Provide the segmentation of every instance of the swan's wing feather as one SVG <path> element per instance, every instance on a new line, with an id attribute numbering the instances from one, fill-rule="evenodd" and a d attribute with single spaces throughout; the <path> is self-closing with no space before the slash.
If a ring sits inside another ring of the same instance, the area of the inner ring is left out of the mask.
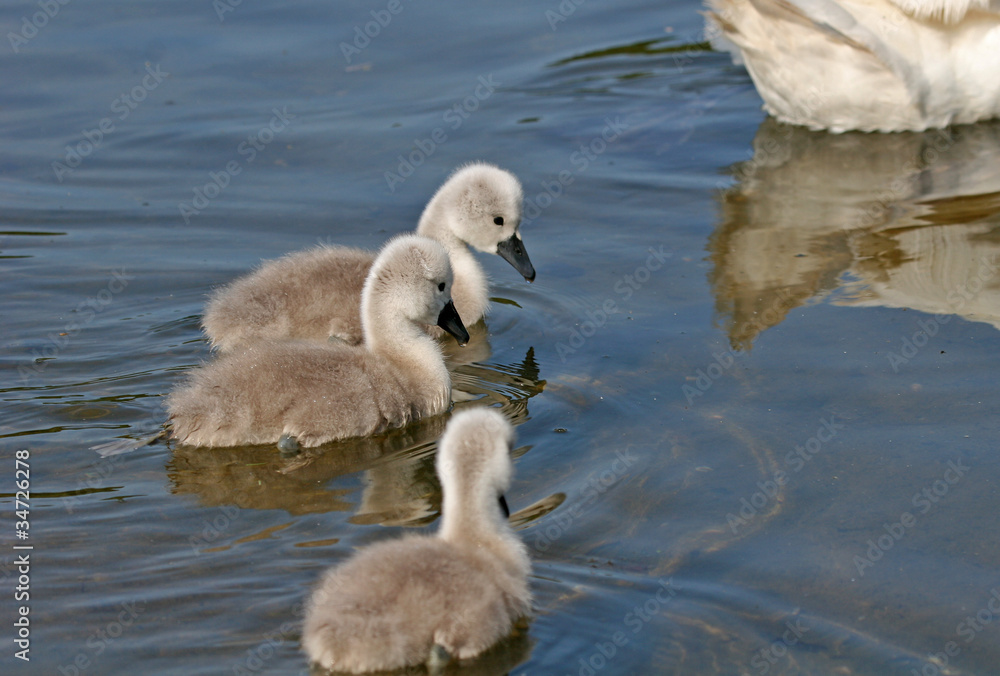
<path id="1" fill-rule="evenodd" d="M 795 16 L 798 22 L 808 21 L 816 29 L 832 40 L 872 54 L 888 68 L 905 86 L 917 106 L 922 108 L 931 85 L 922 71 L 917 66 L 923 61 L 914 42 L 900 38 L 900 23 L 885 13 L 885 4 L 864 0 L 750 0 L 759 11 L 781 12 L 783 17 Z M 963 2 L 979 2 L 983 0 L 957 0 Z M 938 2 L 948 2 L 953 0 L 934 0 Z"/>
<path id="2" fill-rule="evenodd" d="M 787 122 L 838 131 L 853 129 L 889 131 L 976 121 L 1000 114 L 1000 94 L 995 75 L 1000 65 L 1000 0 L 706 0 L 710 8 L 708 33 L 735 44 L 770 113 Z"/>
<path id="3" fill-rule="evenodd" d="M 996 14 L 1000 12 L 1000 2 L 994 0 L 888 0 L 907 14 L 915 18 L 923 20 L 936 20 L 949 24 L 961 21 L 970 10 L 974 9 Z"/>

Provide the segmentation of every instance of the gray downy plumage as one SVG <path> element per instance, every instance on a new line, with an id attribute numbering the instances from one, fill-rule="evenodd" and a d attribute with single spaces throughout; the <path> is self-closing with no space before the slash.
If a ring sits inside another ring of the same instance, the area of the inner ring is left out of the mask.
<path id="1" fill-rule="evenodd" d="M 443 492 L 442 523 L 436 535 L 413 535 L 368 546 L 325 574 L 308 601 L 301 645 L 312 661 L 325 668 L 355 673 L 394 669 L 429 662 L 444 653 L 459 660 L 474 657 L 509 635 L 516 620 L 529 616 L 532 602 L 527 580 L 531 565 L 524 544 L 510 528 L 499 500 L 509 486 L 513 470 L 510 453 L 514 438 L 513 428 L 496 409 L 476 408 L 454 414 L 441 440 L 436 462 Z"/>
<path id="2" fill-rule="evenodd" d="M 364 339 L 359 308 L 363 281 L 376 254 L 370 251 L 346 247 L 322 245 L 264 263 L 257 270 L 214 292 L 206 307 L 202 325 L 213 346 L 223 352 L 260 340 L 295 338 L 324 341 L 331 338 L 355 345 Z M 469 248 L 502 256 L 527 280 L 532 282 L 536 274 L 520 236 L 523 194 L 519 181 L 512 173 L 479 161 L 459 168 L 438 190 L 424 209 L 415 232 L 440 242 L 448 251 L 454 274 L 453 298 L 458 312 L 468 326 L 477 322 L 489 311 L 488 279 Z M 441 331 L 431 326 L 430 333 L 439 338 Z"/>
<path id="3" fill-rule="evenodd" d="M 299 340 L 257 342 L 224 356 L 193 373 L 187 383 L 177 388 L 166 402 L 172 423 L 172 437 L 187 445 L 222 446 L 274 443 L 284 436 L 295 438 L 304 448 L 347 437 L 364 436 L 446 411 L 451 401 L 451 383 L 439 345 L 422 330 L 425 324 L 439 323 L 464 343 L 469 338 L 451 300 L 452 274 L 447 254 L 438 242 L 416 235 L 403 235 L 389 242 L 378 256 L 365 283 L 361 302 L 365 345 L 326 344 Z"/>

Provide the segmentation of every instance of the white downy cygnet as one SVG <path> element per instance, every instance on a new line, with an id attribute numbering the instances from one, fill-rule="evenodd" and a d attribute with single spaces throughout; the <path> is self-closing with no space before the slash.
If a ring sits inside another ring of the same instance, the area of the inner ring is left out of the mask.
<path id="1" fill-rule="evenodd" d="M 214 348 L 225 351 L 260 340 L 294 338 L 323 341 L 333 338 L 355 345 L 363 340 L 362 323 L 359 311 L 361 288 L 375 254 L 369 251 L 345 247 L 322 245 L 266 262 L 254 272 L 215 292 L 206 307 L 202 325 Z M 488 310 L 488 279 L 469 248 L 502 256 L 530 283 L 536 275 L 519 234 L 523 197 L 521 185 L 514 174 L 485 163 L 473 163 L 459 169 L 442 185 L 424 209 L 415 232 L 440 242 L 447 250 L 454 273 L 453 300 L 460 316 L 468 327 L 479 321 Z M 431 328 L 431 334 L 438 338 L 442 333 Z"/>
<path id="2" fill-rule="evenodd" d="M 784 122 L 833 131 L 915 131 L 1000 117 L 1000 2 L 996 0 L 706 0 L 710 9 L 707 35 L 715 47 L 734 52 L 734 61 L 744 63 L 769 113 Z"/>
<path id="3" fill-rule="evenodd" d="M 459 659 L 473 658 L 510 634 L 514 622 L 530 613 L 531 600 L 527 577 L 531 566 L 524 544 L 510 528 L 503 492 L 508 488 L 513 470 L 510 452 L 514 437 L 512 426 L 495 409 L 475 408 L 455 414 L 442 437 L 437 458 L 437 470 L 443 489 L 442 522 L 436 535 L 413 535 L 368 546 L 325 574 L 308 602 L 301 645 L 312 661 L 327 669 L 356 673 L 393 669 L 440 661 L 442 654 Z"/>
<path id="4" fill-rule="evenodd" d="M 438 242 L 415 235 L 404 235 L 391 240 L 378 256 L 366 280 L 361 303 L 365 345 L 353 346 L 295 340 L 258 342 L 225 356 L 193 373 L 189 382 L 173 392 L 167 403 L 174 438 L 185 444 L 201 446 L 227 446 L 271 443 L 290 437 L 306 448 L 338 439 L 369 435 L 419 418 L 443 413 L 451 403 L 451 383 L 439 345 L 424 332 L 424 325 L 436 323 L 464 344 L 469 337 L 451 299 L 452 274 L 447 254 Z"/>

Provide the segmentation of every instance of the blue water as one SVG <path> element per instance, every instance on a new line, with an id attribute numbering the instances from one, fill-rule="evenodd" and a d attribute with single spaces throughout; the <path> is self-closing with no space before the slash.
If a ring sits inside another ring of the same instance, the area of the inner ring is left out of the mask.
<path id="1" fill-rule="evenodd" d="M 517 477 L 508 499 L 534 560 L 535 616 L 527 631 L 456 674 L 990 674 L 1000 662 L 1000 544 L 995 517 L 998 479 L 995 357 L 1000 346 L 1000 127 L 994 123 L 924 134 L 829 136 L 769 122 L 745 71 L 704 44 L 698 2 L 583 4 L 555 22 L 561 4 L 403 3 L 363 49 L 352 42 L 390 3 L 220 3 L 67 3 L 24 43 L 5 37 L 0 110 L 0 289 L 4 297 L 0 445 L 4 466 L 2 673 L 49 674 L 308 674 L 299 641 L 302 602 L 321 572 L 364 544 L 436 524 L 441 499 L 432 460 L 444 419 L 288 458 L 271 448 L 199 450 L 158 443 L 104 458 L 91 447 L 152 435 L 164 421 L 163 399 L 188 370 L 212 357 L 198 325 L 206 294 L 268 258 L 325 241 L 375 248 L 392 234 L 412 229 L 427 199 L 455 167 L 474 158 L 495 162 L 521 177 L 527 197 L 523 237 L 539 276 L 529 287 L 500 259 L 484 258 L 498 302 L 468 348 L 449 351 L 457 387 L 479 403 L 501 407 L 518 426 Z M 15 540 L 15 453 L 22 449 L 30 466 L 30 539 Z M 17 602 L 13 545 L 30 544 L 30 600 Z M 30 662 L 18 661 L 14 620 L 21 604 L 30 608 Z M 26 1 L 0 8 L 5 36 L 41 9 Z"/>

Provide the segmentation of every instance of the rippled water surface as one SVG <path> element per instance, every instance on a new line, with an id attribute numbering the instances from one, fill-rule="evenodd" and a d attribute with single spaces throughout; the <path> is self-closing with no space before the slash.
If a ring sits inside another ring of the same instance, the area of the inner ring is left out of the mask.
<path id="1" fill-rule="evenodd" d="M 325 241 L 375 248 L 389 236 L 412 228 L 425 202 L 455 166 L 475 158 L 495 162 L 521 177 L 527 197 L 523 237 L 539 276 L 531 286 L 496 257 L 481 257 L 493 280 L 493 310 L 467 347 L 447 349 L 461 407 L 485 404 L 502 408 L 518 426 L 517 475 L 508 499 L 534 560 L 535 616 L 529 626 L 477 662 L 449 674 L 990 674 L 1000 662 L 996 355 L 1000 349 L 1000 124 L 920 134 L 830 136 L 766 121 L 746 72 L 704 44 L 698 2 L 582 4 L 401 3 L 367 43 L 356 37 L 387 11 L 388 3 L 199 2 L 66 3 L 34 33 L 24 28 L 40 6 L 25 2 L 4 4 L 0 168 L 0 290 L 3 296 L 2 458 L 3 674 L 304 674 L 309 670 L 298 644 L 302 602 L 320 573 L 366 543 L 436 525 L 441 497 L 432 462 L 446 415 L 377 437 L 286 456 L 271 448 L 193 449 L 158 442 L 120 453 L 164 423 L 163 398 L 188 371 L 211 357 L 198 323 L 207 293 L 269 258 Z M 14 624 L 17 544 L 30 549 L 30 663 L 16 660 Z M 30 452 L 30 539 L 15 540 L 14 479 L 16 450 Z"/>

